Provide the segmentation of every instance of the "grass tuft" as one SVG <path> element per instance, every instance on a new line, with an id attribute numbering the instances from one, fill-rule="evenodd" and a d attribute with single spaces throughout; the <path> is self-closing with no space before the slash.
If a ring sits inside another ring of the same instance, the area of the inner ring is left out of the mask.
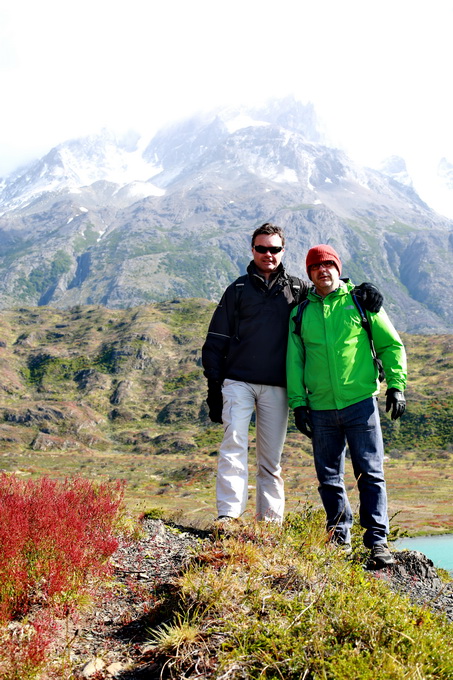
<path id="1" fill-rule="evenodd" d="M 187 615 L 183 616 L 178 613 L 174 623 L 170 624 L 163 623 L 157 630 L 151 632 L 151 639 L 162 652 L 168 653 L 179 652 L 182 648 L 186 651 L 201 639 L 201 632 L 198 626 L 193 624 L 190 620 Z"/>

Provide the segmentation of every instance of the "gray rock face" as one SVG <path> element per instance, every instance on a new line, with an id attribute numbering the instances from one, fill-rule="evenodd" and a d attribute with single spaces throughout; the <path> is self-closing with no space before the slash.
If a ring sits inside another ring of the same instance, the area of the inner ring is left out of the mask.
<path id="1" fill-rule="evenodd" d="M 404 550 L 394 554 L 396 564 L 384 576 L 394 590 L 405 594 L 413 601 L 445 614 L 449 620 L 453 620 L 453 581 L 445 583 L 440 579 L 432 561 L 425 555 L 417 551 Z"/>
<path id="2" fill-rule="evenodd" d="M 113 394 L 110 399 L 110 402 L 115 405 L 119 405 L 123 403 L 126 399 L 131 390 L 132 386 L 131 381 L 127 380 L 120 381 L 115 389 Z"/>

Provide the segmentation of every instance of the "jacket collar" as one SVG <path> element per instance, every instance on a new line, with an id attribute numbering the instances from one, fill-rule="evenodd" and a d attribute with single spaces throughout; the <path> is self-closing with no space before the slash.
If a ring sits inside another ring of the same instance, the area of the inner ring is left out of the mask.
<path id="1" fill-rule="evenodd" d="M 337 289 L 328 294 L 325 298 L 319 295 L 316 291 L 315 287 L 313 285 L 309 290 L 308 294 L 311 300 L 315 301 L 319 301 L 332 296 L 341 296 L 347 294 L 354 287 L 351 283 L 349 278 L 342 278 L 339 285 Z"/>
<path id="2" fill-rule="evenodd" d="M 269 280 L 269 288 L 281 277 L 287 279 L 286 270 L 281 262 L 276 271 L 271 274 Z M 247 268 L 247 272 L 251 278 L 255 278 L 259 280 L 264 285 L 266 285 L 264 277 L 259 273 L 253 260 L 249 264 Z"/>

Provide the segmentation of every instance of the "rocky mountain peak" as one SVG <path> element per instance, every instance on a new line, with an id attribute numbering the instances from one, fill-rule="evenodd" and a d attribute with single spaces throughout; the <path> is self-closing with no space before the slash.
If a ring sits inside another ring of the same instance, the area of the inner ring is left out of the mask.
<path id="1" fill-rule="evenodd" d="M 453 163 L 449 162 L 444 156 L 439 162 L 438 171 L 439 176 L 442 180 L 444 184 L 448 189 L 453 191 Z"/>
<path id="2" fill-rule="evenodd" d="M 380 167 L 381 172 L 386 175 L 407 186 L 413 186 L 413 183 L 407 169 L 406 162 L 401 156 L 391 156 L 383 161 Z"/>

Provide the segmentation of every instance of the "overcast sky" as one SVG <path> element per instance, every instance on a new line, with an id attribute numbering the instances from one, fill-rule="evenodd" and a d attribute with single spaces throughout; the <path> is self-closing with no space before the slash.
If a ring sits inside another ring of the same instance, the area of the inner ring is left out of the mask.
<path id="1" fill-rule="evenodd" d="M 153 132 L 166 121 L 181 118 L 201 108 L 209 109 L 223 104 L 260 103 L 269 97 L 290 94 L 314 104 L 334 143 L 345 148 L 356 161 L 372 165 L 391 154 L 402 155 L 422 172 L 431 172 L 443 155 L 453 162 L 453 98 L 451 92 L 453 53 L 453 0 L 159 0 L 0 0 L 0 176 L 12 171 L 21 163 L 42 155 L 60 142 L 107 127 L 116 130 L 132 128 L 144 133 Z"/>

